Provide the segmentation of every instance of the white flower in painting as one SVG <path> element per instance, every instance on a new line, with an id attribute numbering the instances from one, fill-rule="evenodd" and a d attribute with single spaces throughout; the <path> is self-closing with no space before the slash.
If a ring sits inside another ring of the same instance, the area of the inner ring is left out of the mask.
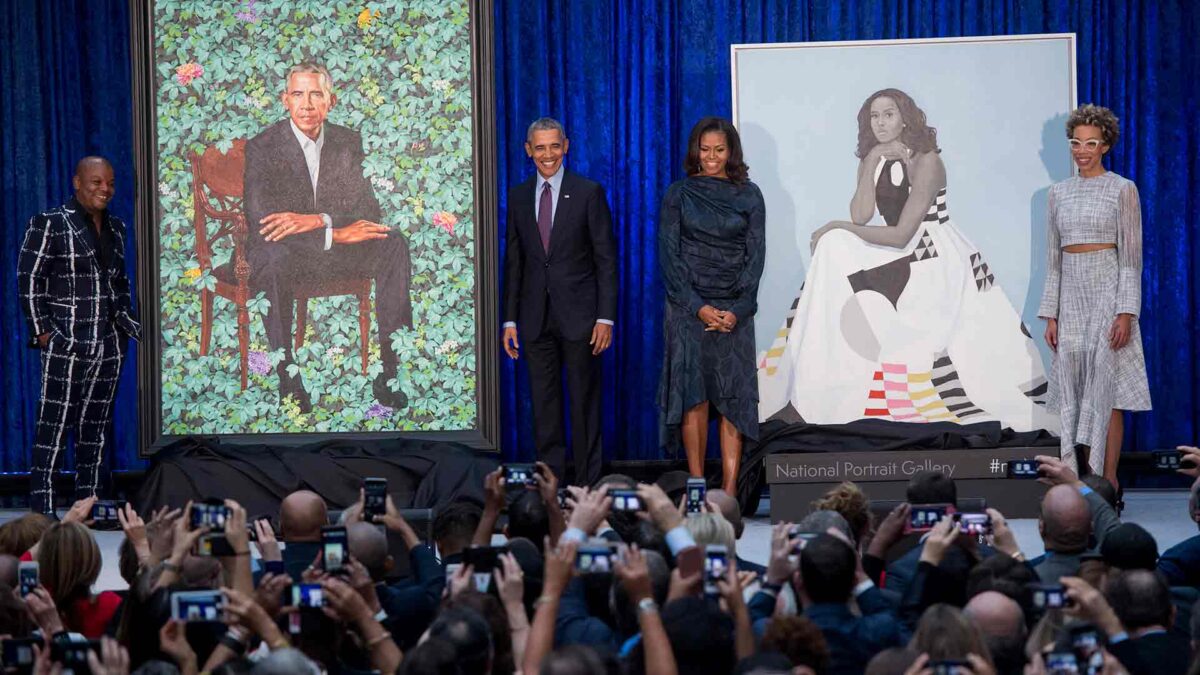
<path id="1" fill-rule="evenodd" d="M 455 340 L 448 340 L 437 347 L 436 353 L 443 356 L 458 350 L 460 346 L 459 342 Z"/>
<path id="2" fill-rule="evenodd" d="M 171 193 L 169 186 L 164 182 L 158 182 L 158 190 L 161 195 L 165 196 L 169 196 Z"/>
<path id="3" fill-rule="evenodd" d="M 340 355 L 344 354 L 344 348 L 339 346 L 331 346 L 326 351 L 326 356 L 330 358 Z"/>
<path id="4" fill-rule="evenodd" d="M 433 89 L 444 94 L 450 85 L 449 81 L 445 79 L 437 79 L 432 81 L 431 86 Z"/>

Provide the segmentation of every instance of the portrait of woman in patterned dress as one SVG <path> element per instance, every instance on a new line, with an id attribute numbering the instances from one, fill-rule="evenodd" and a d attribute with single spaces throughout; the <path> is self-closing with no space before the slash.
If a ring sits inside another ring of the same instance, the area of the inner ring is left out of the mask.
<path id="1" fill-rule="evenodd" d="M 1045 340 L 1054 352 L 1050 381 L 1050 404 L 1061 415 L 1062 458 L 1076 458 L 1080 467 L 1102 474 L 1118 488 L 1117 469 L 1123 437 L 1123 411 L 1147 411 L 1151 404 L 1138 319 L 1141 300 L 1142 238 L 1139 194 L 1135 183 L 1105 168 L 1102 160 L 1119 138 L 1119 121 L 1109 108 L 1084 104 L 1067 117 L 1066 132 L 1078 174 L 1051 187 L 1048 203 L 1048 261 L 1046 281 L 1038 315 L 1046 320 Z"/>
<path id="2" fill-rule="evenodd" d="M 811 424 L 842 424 L 861 419 L 916 423 L 941 422 L 960 423 L 997 422 L 1018 432 L 1058 427 L 1040 400 L 1046 389 L 1044 366 L 1027 329 L 1000 285 L 999 273 L 954 222 L 949 204 L 947 167 L 941 158 L 936 129 L 928 123 L 925 113 L 908 93 L 891 87 L 872 93 L 859 107 L 856 155 L 860 159 L 848 220 L 834 220 L 815 230 L 810 238 L 814 256 L 792 310 L 758 367 L 761 422 L 772 418 Z M 883 223 L 871 223 L 877 212 Z"/>

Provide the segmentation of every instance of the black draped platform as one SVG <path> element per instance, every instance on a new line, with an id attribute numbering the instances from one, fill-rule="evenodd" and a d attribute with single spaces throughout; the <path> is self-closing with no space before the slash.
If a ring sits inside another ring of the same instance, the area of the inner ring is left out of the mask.
<path id="1" fill-rule="evenodd" d="M 900 494 L 912 474 L 933 467 L 951 474 L 960 484 L 960 496 L 974 496 L 990 483 L 1010 494 L 1038 491 L 1034 482 L 1002 484 L 1003 472 L 995 462 L 1039 454 L 1058 455 L 1059 439 L 1045 431 L 1015 432 L 995 422 L 962 425 L 951 423 L 912 424 L 877 420 L 862 420 L 840 425 L 820 425 L 772 420 L 760 426 L 760 441 L 746 451 L 739 480 L 739 494 L 755 503 L 742 502 L 748 510 L 757 506 L 757 496 L 765 485 L 772 485 L 772 518 L 785 512 L 789 518 L 804 510 L 813 497 L 843 480 L 855 480 L 873 499 L 891 499 Z"/>
<path id="2" fill-rule="evenodd" d="M 482 505 L 484 476 L 498 465 L 494 459 L 479 456 L 466 446 L 454 443 L 409 440 L 351 441 L 334 440 L 289 447 L 261 444 L 227 443 L 211 438 L 190 437 L 165 446 L 156 455 L 134 502 L 140 514 L 162 505 L 182 506 L 189 500 L 214 497 L 233 498 L 245 508 L 249 517 L 277 514 L 281 500 L 292 491 L 308 489 L 322 496 L 332 509 L 341 509 L 357 502 L 363 477 L 386 477 L 390 492 L 398 508 L 438 508 L 457 499 L 469 499 Z"/>

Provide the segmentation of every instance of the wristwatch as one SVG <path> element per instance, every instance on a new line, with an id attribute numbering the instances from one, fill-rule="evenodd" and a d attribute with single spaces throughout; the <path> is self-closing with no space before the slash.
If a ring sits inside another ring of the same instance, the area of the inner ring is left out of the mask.
<path id="1" fill-rule="evenodd" d="M 658 613 L 659 607 L 653 598 L 648 597 L 638 601 L 637 608 L 638 613 Z"/>

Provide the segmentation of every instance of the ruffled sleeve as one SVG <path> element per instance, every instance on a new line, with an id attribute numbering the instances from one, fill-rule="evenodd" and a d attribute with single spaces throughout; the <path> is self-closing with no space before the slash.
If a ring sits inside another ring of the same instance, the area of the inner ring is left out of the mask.
<path id="1" fill-rule="evenodd" d="M 1139 316 L 1141 302 L 1142 240 L 1142 232 L 1139 194 L 1136 185 L 1131 181 L 1127 181 L 1121 191 L 1118 201 L 1117 227 L 1118 277 L 1116 313 Z"/>
<path id="2" fill-rule="evenodd" d="M 1061 277 L 1061 264 L 1062 256 L 1054 190 L 1052 187 L 1048 194 L 1048 213 L 1046 222 L 1047 240 L 1047 264 L 1044 288 L 1038 312 L 1039 317 L 1049 319 L 1057 319 L 1058 313 Z"/>

